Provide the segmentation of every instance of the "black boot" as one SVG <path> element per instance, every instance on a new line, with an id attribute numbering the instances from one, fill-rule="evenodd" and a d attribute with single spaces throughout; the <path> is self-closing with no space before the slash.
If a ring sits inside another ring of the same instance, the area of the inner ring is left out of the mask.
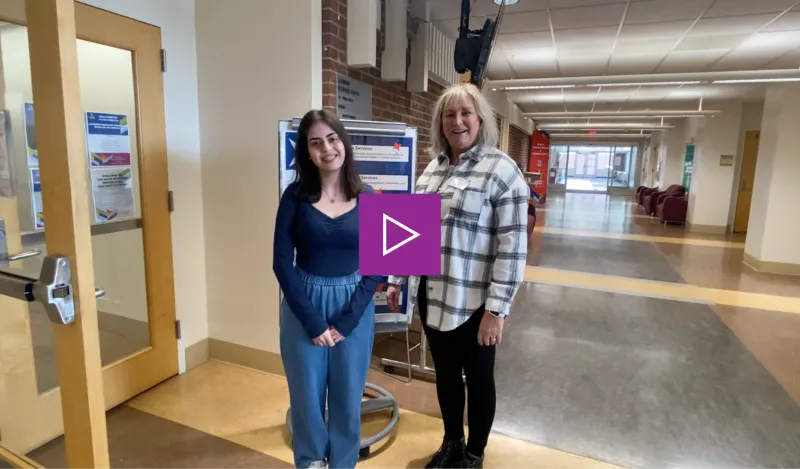
<path id="1" fill-rule="evenodd" d="M 449 440 L 445 439 L 439 450 L 434 455 L 430 461 L 425 467 L 428 469 L 443 469 L 456 467 L 456 464 L 465 459 L 465 443 L 463 439 L 455 440 Z"/>
<path id="2" fill-rule="evenodd" d="M 476 457 L 466 451 L 464 453 L 464 458 L 453 467 L 459 468 L 470 469 L 483 469 L 483 457 Z"/>

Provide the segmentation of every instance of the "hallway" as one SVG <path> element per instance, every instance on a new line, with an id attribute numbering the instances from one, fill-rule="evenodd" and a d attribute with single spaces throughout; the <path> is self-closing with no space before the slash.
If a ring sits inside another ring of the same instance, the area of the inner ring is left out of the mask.
<path id="1" fill-rule="evenodd" d="M 688 234 L 683 227 L 665 226 L 638 213 L 632 199 L 602 195 L 570 193 L 549 199 L 547 207 L 538 209 L 538 222 L 530 248 L 526 282 L 518 295 L 497 360 L 498 404 L 495 431 L 488 447 L 486 467 L 596 468 L 693 467 L 799 467 L 800 458 L 800 279 L 760 274 L 742 264 L 744 237 Z M 111 463 L 115 467 L 291 467 L 291 449 L 284 423 L 288 397 L 283 377 L 211 360 L 155 388 L 108 414 Z M 396 435 L 372 448 L 373 454 L 358 467 L 422 467 L 441 441 L 441 427 L 433 384 L 418 380 L 406 385 L 373 370 L 370 380 L 394 393 L 402 408 Z M 57 440 L 29 456 L 46 466 L 63 467 L 63 440 Z M 375 357 L 395 355 L 400 337 L 378 336 Z M 364 434 L 376 431 L 388 415 L 365 422 Z"/>

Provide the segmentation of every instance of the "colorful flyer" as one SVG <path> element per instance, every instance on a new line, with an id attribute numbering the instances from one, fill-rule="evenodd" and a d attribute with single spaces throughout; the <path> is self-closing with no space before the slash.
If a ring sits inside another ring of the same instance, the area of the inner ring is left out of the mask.
<path id="1" fill-rule="evenodd" d="M 127 115 L 90 112 L 86 112 L 87 150 L 89 154 L 90 163 L 91 167 L 114 166 L 131 166 L 131 148 L 128 121 Z"/>
<path id="2" fill-rule="evenodd" d="M 30 176 L 30 184 L 32 195 L 32 202 L 31 206 L 33 218 L 33 225 L 36 230 L 40 230 L 44 229 L 44 219 L 42 197 L 42 191 L 40 177 L 40 172 L 38 168 L 29 168 Z"/>
<path id="3" fill-rule="evenodd" d="M 91 169 L 92 193 L 95 211 L 95 222 L 102 223 L 131 218 L 135 215 L 132 173 L 131 167 L 95 168 Z"/>
<path id="4" fill-rule="evenodd" d="M 34 109 L 32 103 L 23 103 L 23 124 L 25 132 L 25 139 L 28 167 L 39 167 L 38 153 L 34 117 Z"/>

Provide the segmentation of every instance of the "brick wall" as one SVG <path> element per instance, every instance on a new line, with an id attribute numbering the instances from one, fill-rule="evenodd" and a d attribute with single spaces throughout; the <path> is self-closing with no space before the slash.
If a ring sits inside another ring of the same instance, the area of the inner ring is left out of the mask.
<path id="1" fill-rule="evenodd" d="M 442 86 L 432 81 L 428 84 L 428 92 L 420 93 L 409 93 L 405 82 L 385 82 L 381 80 L 381 59 L 385 41 L 384 37 L 385 25 L 385 0 L 381 0 L 381 29 L 377 32 L 377 68 L 358 69 L 347 66 L 347 0 L 323 0 L 323 33 L 322 37 L 323 57 L 323 106 L 336 111 L 336 76 L 340 75 L 361 81 L 372 86 L 372 108 L 373 120 L 402 122 L 418 128 L 418 144 L 417 175 L 419 176 L 431 160 L 426 151 L 430 144 L 430 121 L 435 101 L 443 90 Z"/>
<path id="2" fill-rule="evenodd" d="M 530 140 L 531 136 L 523 130 L 513 124 L 509 126 L 509 135 L 508 154 L 517 164 L 523 171 L 527 171 L 530 151 Z"/>

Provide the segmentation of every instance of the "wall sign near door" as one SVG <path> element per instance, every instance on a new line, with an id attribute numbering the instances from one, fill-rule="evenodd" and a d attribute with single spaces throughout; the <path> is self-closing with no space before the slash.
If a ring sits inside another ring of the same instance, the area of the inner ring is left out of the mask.
<path id="1" fill-rule="evenodd" d="M 692 175 L 693 164 L 695 151 L 695 144 L 687 144 L 686 148 L 684 165 L 683 180 L 683 184 L 684 188 L 688 191 L 690 190 Z"/>

